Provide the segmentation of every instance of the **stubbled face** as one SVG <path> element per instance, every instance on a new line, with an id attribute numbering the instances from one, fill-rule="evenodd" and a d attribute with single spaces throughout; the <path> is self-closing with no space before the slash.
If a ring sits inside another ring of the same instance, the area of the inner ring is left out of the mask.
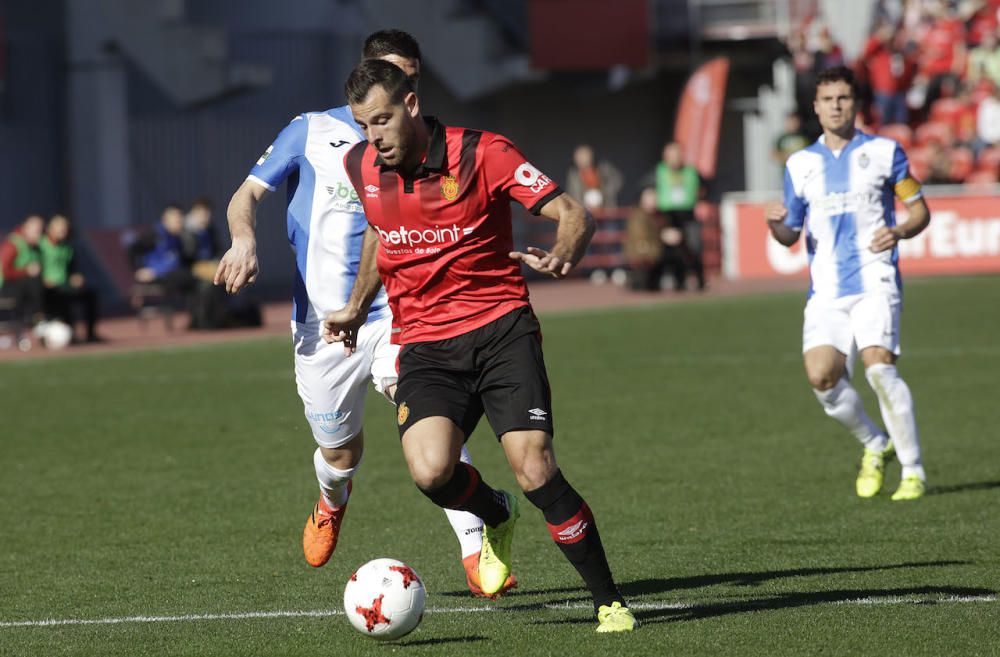
<path id="1" fill-rule="evenodd" d="M 854 125 L 856 110 L 856 101 L 850 85 L 844 81 L 835 81 L 818 85 L 816 92 L 816 96 L 814 100 L 814 110 L 819 120 L 821 127 L 826 131 L 838 133 Z"/>
<path id="2" fill-rule="evenodd" d="M 46 234 L 50 242 L 54 244 L 62 243 L 67 239 L 69 231 L 69 222 L 63 215 L 55 215 L 50 220 L 46 228 Z"/>
<path id="3" fill-rule="evenodd" d="M 165 229 L 170 233 L 176 235 L 180 234 L 183 229 L 184 216 L 180 209 L 176 208 L 166 208 L 161 215 L 161 222 Z"/>
<path id="4" fill-rule="evenodd" d="M 208 207 L 199 204 L 192 207 L 188 214 L 189 219 L 193 227 L 200 230 L 209 227 L 211 223 L 211 211 Z"/>
<path id="5" fill-rule="evenodd" d="M 355 120 L 364 133 L 367 140 L 376 148 L 384 162 L 389 166 L 416 165 L 417 156 L 414 152 L 417 142 L 416 122 L 419 116 L 419 107 L 416 95 L 410 92 L 400 101 L 394 103 L 382 85 L 374 85 L 361 103 L 351 104 L 351 110 Z"/>
<path id="6" fill-rule="evenodd" d="M 573 155 L 573 160 L 576 167 L 580 169 L 588 168 L 594 166 L 594 153 L 591 147 L 583 145 L 576 148 Z"/>
<path id="7" fill-rule="evenodd" d="M 22 225 L 21 231 L 23 239 L 29 244 L 34 245 L 38 244 L 42 235 L 44 228 L 44 220 L 41 216 L 35 215 L 31 215 L 25 219 Z"/>
<path id="8" fill-rule="evenodd" d="M 420 60 L 407 58 L 394 54 L 381 56 L 379 59 L 386 61 L 395 65 L 401 69 L 413 83 L 416 90 L 420 79 Z"/>
<path id="9" fill-rule="evenodd" d="M 641 209 L 651 215 L 657 211 L 657 199 L 656 190 L 652 188 L 646 188 L 641 192 L 639 204 Z"/>
<path id="10" fill-rule="evenodd" d="M 670 143 L 665 146 L 662 154 L 663 160 L 667 165 L 669 167 L 673 169 L 679 169 L 683 167 L 684 163 L 683 156 L 683 152 L 680 145 L 676 143 Z"/>

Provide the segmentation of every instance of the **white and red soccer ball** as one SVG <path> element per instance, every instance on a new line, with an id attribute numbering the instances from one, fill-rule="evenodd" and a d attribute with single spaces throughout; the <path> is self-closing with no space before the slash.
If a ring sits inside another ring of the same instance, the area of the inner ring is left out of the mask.
<path id="1" fill-rule="evenodd" d="M 353 627 L 363 634 L 377 640 L 391 640 L 401 638 L 413 630 L 421 621 L 425 605 L 426 591 L 420 578 L 414 570 L 399 560 L 380 558 L 365 563 L 352 575 L 345 588 L 344 595 L 344 606 L 346 615 Z"/>

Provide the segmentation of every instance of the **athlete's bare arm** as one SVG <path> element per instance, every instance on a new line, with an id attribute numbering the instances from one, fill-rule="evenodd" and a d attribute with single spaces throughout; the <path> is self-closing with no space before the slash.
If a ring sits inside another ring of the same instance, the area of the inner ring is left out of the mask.
<path id="1" fill-rule="evenodd" d="M 326 342 L 344 342 L 345 352 L 349 355 L 355 350 L 357 331 L 365 322 L 371 305 L 382 286 L 377 267 L 378 236 L 373 228 L 369 225 L 364 236 L 358 273 L 347 306 L 327 314 L 323 322 L 323 337 Z"/>
<path id="2" fill-rule="evenodd" d="M 550 252 L 533 246 L 527 247 L 526 252 L 510 252 L 510 257 L 526 264 L 536 271 L 558 278 L 565 277 L 582 258 L 595 231 L 595 223 L 593 218 L 583 206 L 569 195 L 563 193 L 540 208 L 540 215 L 558 222 L 556 241 Z"/>
<path id="3" fill-rule="evenodd" d="M 765 218 L 774 239 L 784 246 L 791 246 L 798 240 L 800 233 L 784 224 L 784 221 L 788 214 L 788 210 L 780 203 L 771 203 L 765 209 Z"/>
<path id="4" fill-rule="evenodd" d="M 907 222 L 891 227 L 882 227 L 877 230 L 870 245 L 870 250 L 876 253 L 892 249 L 902 239 L 909 239 L 921 233 L 930 223 L 930 211 L 924 199 L 921 197 L 906 204 L 908 215 Z"/>
<path id="5" fill-rule="evenodd" d="M 255 282 L 258 274 L 258 263 L 256 253 L 255 225 L 256 221 L 256 208 L 268 191 L 262 186 L 247 179 L 234 193 L 227 210 L 227 217 L 232 243 L 230 248 L 221 259 L 213 280 L 215 285 L 225 284 L 226 291 L 231 294 L 236 294 L 243 288 Z"/>

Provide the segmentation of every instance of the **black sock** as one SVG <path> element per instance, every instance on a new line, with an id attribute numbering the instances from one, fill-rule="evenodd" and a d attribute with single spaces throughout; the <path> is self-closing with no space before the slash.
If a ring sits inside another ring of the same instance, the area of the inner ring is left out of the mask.
<path id="1" fill-rule="evenodd" d="M 482 481 L 480 474 L 473 466 L 460 461 L 455 467 L 451 479 L 443 485 L 435 489 L 429 490 L 419 489 L 433 502 L 443 508 L 465 511 L 478 516 L 489 526 L 494 527 L 507 520 L 509 513 L 502 495 Z"/>
<path id="2" fill-rule="evenodd" d="M 552 538 L 568 560 L 578 571 L 593 596 L 595 611 L 602 605 L 608 605 L 616 601 L 624 606 L 625 602 L 614 582 L 595 521 L 589 507 L 562 475 L 560 470 L 546 483 L 535 490 L 525 492 L 526 497 L 542 511 Z"/>

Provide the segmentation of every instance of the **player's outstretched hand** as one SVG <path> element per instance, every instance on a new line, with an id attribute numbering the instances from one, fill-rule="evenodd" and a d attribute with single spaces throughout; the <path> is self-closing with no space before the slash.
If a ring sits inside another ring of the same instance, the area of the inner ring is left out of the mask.
<path id="1" fill-rule="evenodd" d="M 349 308 L 345 307 L 327 314 L 323 321 L 322 336 L 327 343 L 341 342 L 344 346 L 345 354 L 349 356 L 356 350 L 358 332 L 366 319 L 366 315 L 360 314 Z"/>
<path id="2" fill-rule="evenodd" d="M 764 212 L 765 219 L 769 222 L 780 222 L 784 221 L 788 214 L 788 210 L 781 203 L 771 203 L 766 206 Z"/>
<path id="3" fill-rule="evenodd" d="M 877 253 L 889 250 L 896 246 L 899 240 L 899 236 L 889 228 L 884 226 L 876 230 L 872 241 L 869 247 L 872 252 Z"/>
<path id="4" fill-rule="evenodd" d="M 220 261 L 212 283 L 217 286 L 224 284 L 227 292 L 231 294 L 235 294 L 256 281 L 258 273 L 258 263 L 255 250 L 255 242 L 250 240 L 236 239 L 229 250 L 224 254 Z"/>
<path id="5" fill-rule="evenodd" d="M 552 253 L 536 247 L 528 247 L 525 252 L 519 252 L 515 251 L 508 253 L 511 258 L 524 263 L 536 271 L 558 278 L 563 278 L 572 270 L 573 264 Z"/>

